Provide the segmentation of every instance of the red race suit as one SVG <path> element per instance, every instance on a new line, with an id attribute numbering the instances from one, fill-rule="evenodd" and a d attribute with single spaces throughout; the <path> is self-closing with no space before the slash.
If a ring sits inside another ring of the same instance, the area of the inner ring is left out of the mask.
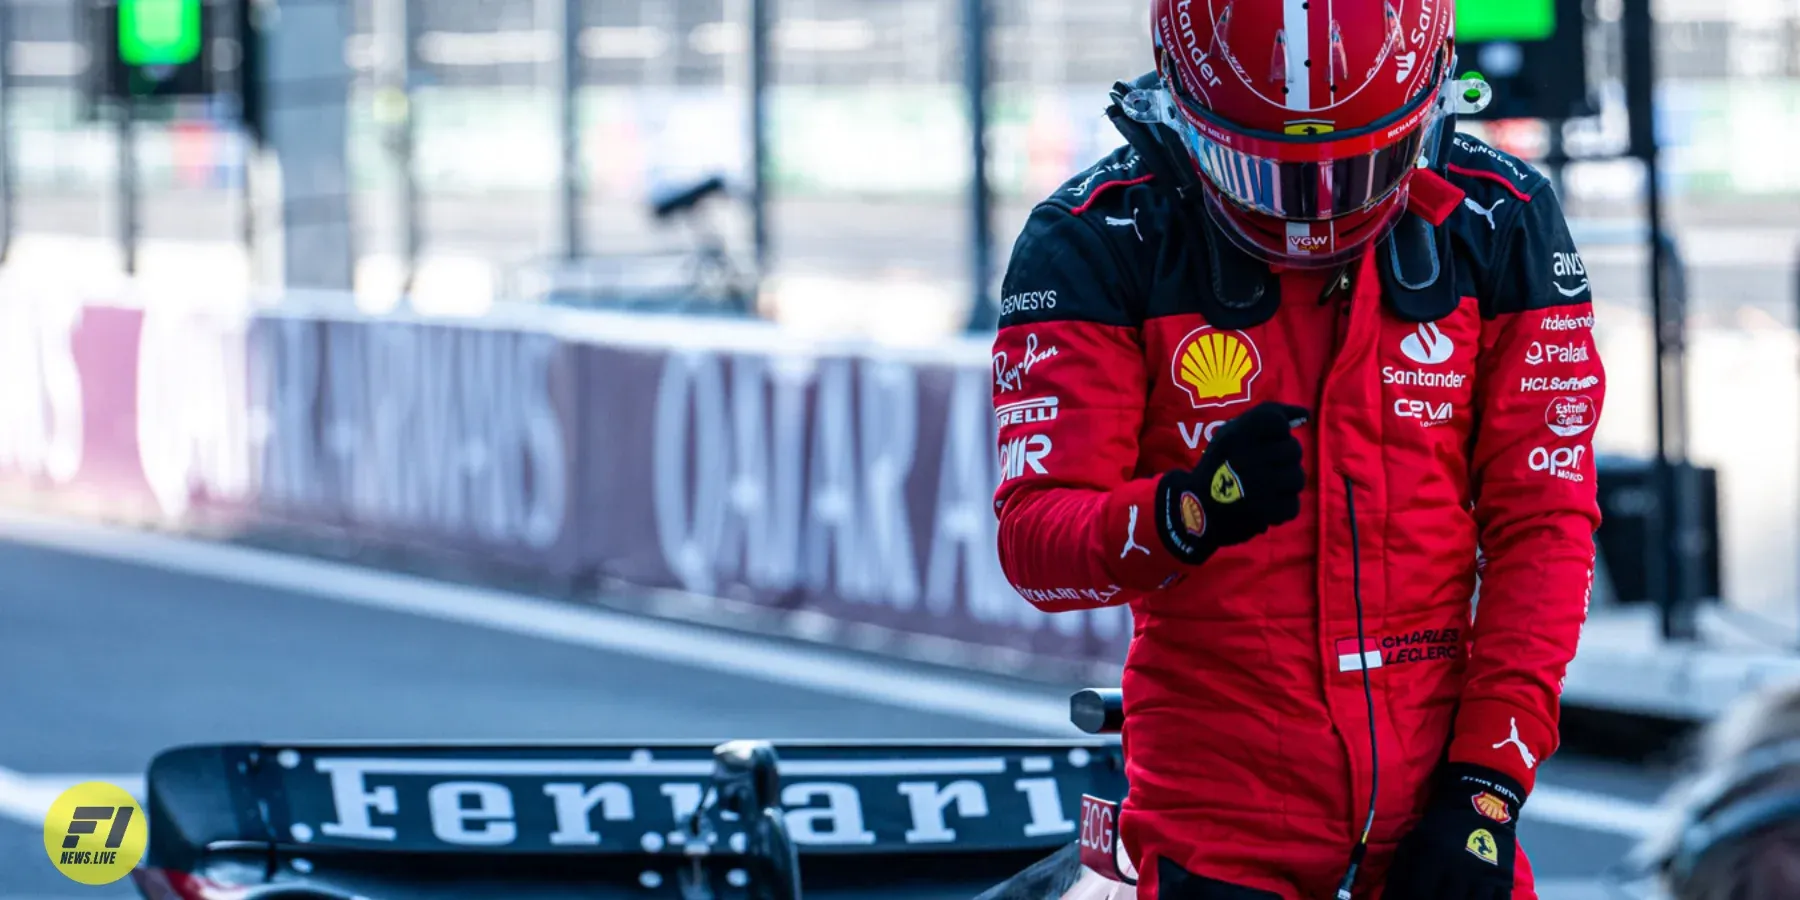
<path id="1" fill-rule="evenodd" d="M 1527 789 L 1558 743 L 1558 694 L 1587 612 L 1599 515 L 1592 437 L 1604 401 L 1605 375 L 1592 338 L 1591 287 L 1556 197 L 1543 176 L 1514 158 L 1459 134 L 1432 169 L 1419 172 L 1403 222 L 1344 272 L 1247 271 L 1162 164 L 1128 145 L 1067 183 L 1033 210 L 1010 260 L 993 360 L 1003 482 L 996 493 L 1001 565 L 1016 590 L 1047 613 L 1127 602 L 1136 622 L 1123 680 L 1129 787 L 1121 829 L 1152 898 L 1159 858 L 1197 874 L 1299 900 L 1331 896 L 1361 832 L 1373 790 L 1376 816 L 1358 896 L 1374 896 L 1395 844 L 1419 818 L 1435 770 L 1446 761 L 1478 764 L 1509 775 Z M 1158 476 L 1197 463 L 1216 427 L 1271 399 L 1313 411 L 1298 430 L 1308 480 L 1300 517 L 1192 567 L 1176 561 L 1152 522 Z M 1516 898 L 1535 897 L 1527 866 L 1521 863 Z M 1371 757 L 1371 727 L 1380 765 L 1378 788 Z M 1373 723 L 1363 688 L 1366 668 L 1372 689 Z"/>

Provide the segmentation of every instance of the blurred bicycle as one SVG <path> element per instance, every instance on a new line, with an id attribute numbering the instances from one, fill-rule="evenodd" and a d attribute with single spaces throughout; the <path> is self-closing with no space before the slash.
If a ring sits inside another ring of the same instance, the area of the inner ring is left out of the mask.
<path id="1" fill-rule="evenodd" d="M 755 311 L 760 279 L 753 266 L 731 250 L 720 229 L 714 212 L 723 200 L 740 200 L 721 175 L 713 175 L 693 183 L 679 185 L 655 194 L 648 207 L 658 225 L 676 225 L 688 234 L 688 247 L 674 250 L 532 261 L 508 270 L 502 283 L 502 298 L 512 302 L 541 303 L 583 308 L 684 314 L 751 315 Z"/>

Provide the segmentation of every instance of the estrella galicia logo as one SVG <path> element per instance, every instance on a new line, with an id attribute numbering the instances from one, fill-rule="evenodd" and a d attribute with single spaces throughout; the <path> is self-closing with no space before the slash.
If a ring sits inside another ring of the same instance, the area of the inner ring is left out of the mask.
<path id="1" fill-rule="evenodd" d="M 147 843 L 147 828 L 141 807 L 129 792 L 113 784 L 102 782 L 87 782 L 68 788 L 53 803 L 44 824 L 44 845 L 51 862 L 62 874 L 79 883 L 98 886 L 112 883 L 127 875 L 142 859 Z"/>

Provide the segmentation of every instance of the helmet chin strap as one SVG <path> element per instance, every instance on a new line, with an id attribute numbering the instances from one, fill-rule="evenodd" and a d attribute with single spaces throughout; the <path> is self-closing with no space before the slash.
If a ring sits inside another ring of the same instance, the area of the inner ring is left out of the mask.
<path id="1" fill-rule="evenodd" d="M 1134 121 L 1147 125 L 1175 125 L 1177 113 L 1173 96 L 1165 85 L 1153 88 L 1136 88 L 1117 98 L 1117 102 L 1125 114 Z"/>

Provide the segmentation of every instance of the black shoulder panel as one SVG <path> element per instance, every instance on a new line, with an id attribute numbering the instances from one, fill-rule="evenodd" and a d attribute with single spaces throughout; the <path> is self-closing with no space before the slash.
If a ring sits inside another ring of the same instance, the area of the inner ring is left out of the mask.
<path id="1" fill-rule="evenodd" d="M 1003 285 L 1000 326 L 1062 320 L 1081 320 L 1122 326 L 1142 324 L 1149 282 L 1140 263 L 1148 248 L 1161 244 L 1157 220 L 1161 201 L 1151 184 L 1154 177 L 1134 150 L 1123 145 L 1093 166 L 1067 181 L 1034 209 L 1015 245 Z"/>
<path id="2" fill-rule="evenodd" d="M 1120 267 L 1112 250 L 1093 224 L 1048 201 L 1035 208 L 1015 244 L 1002 288 L 1000 327 L 1071 320 L 1123 326 L 1133 324 L 1130 295 L 1120 281 Z"/>
<path id="3" fill-rule="evenodd" d="M 1043 203 L 1076 215 L 1086 215 L 1096 212 L 1116 212 L 1121 209 L 1130 209 L 1126 196 L 1132 187 L 1148 184 L 1154 179 L 1154 174 L 1141 158 L 1137 151 L 1128 145 L 1122 145 L 1092 166 L 1071 178 L 1050 195 Z"/>
<path id="4" fill-rule="evenodd" d="M 1497 191 L 1517 197 L 1532 195 L 1547 182 L 1545 176 L 1529 164 L 1466 134 L 1458 133 L 1452 137 L 1450 151 L 1445 161 L 1447 178 L 1473 195 L 1487 196 Z"/>
<path id="5" fill-rule="evenodd" d="M 1571 236 L 1561 205 L 1547 178 L 1531 166 L 1472 137 L 1459 134 L 1453 139 L 1445 176 L 1467 195 L 1449 221 L 1452 235 L 1473 270 L 1463 284 L 1481 299 L 1483 314 L 1490 318 L 1503 314 L 1590 303 L 1592 294 L 1585 266 Z"/>

